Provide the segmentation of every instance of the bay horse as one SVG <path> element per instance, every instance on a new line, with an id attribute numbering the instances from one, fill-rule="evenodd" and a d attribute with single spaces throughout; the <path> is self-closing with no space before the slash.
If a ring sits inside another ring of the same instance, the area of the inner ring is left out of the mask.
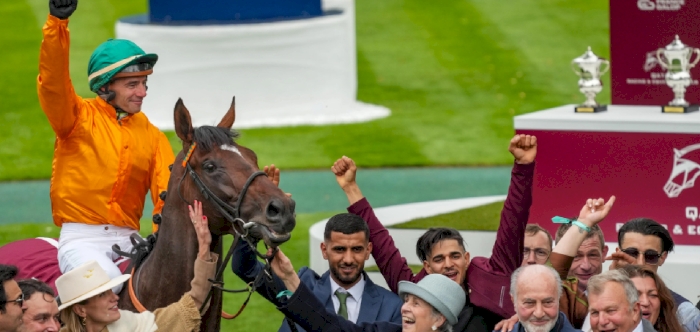
<path id="1" fill-rule="evenodd" d="M 231 129 L 235 119 L 235 97 L 230 108 L 217 126 L 204 126 L 193 128 L 190 114 L 181 99 L 176 103 L 174 111 L 175 130 L 182 143 L 182 151 L 178 153 L 172 166 L 167 192 L 159 196 L 165 201 L 156 236 L 149 236 L 147 255 L 140 256 L 132 275 L 132 284 L 124 286 L 120 294 L 119 309 L 137 311 L 137 302 L 148 310 L 152 311 L 178 301 L 190 288 L 190 283 L 194 276 L 194 264 L 198 251 L 197 237 L 188 213 L 188 205 L 197 200 L 202 202 L 203 214 L 207 216 L 212 237 L 211 251 L 218 254 L 217 273 L 225 269 L 223 251 L 223 236 L 228 235 L 240 236 L 244 233 L 250 241 L 263 240 L 267 246 L 276 247 L 288 240 L 295 225 L 295 203 L 259 169 L 257 157 L 253 151 L 235 142 L 239 134 Z M 222 309 L 222 290 L 212 287 L 210 306 L 202 317 L 201 331 L 219 331 Z M 48 262 L 47 265 L 58 267 L 58 262 Z M 132 293 L 139 301 L 133 301 Z M 56 260 L 56 254 L 51 257 Z"/>

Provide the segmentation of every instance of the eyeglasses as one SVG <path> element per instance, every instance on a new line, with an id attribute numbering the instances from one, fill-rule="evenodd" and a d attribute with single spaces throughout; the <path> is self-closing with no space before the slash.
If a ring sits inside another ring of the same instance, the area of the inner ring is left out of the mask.
<path id="1" fill-rule="evenodd" d="M 644 254 L 644 260 L 647 264 L 656 265 L 658 262 L 662 254 L 654 250 L 648 250 L 642 253 L 637 248 L 632 247 L 623 249 L 621 251 L 628 255 L 629 255 L 637 259 L 640 254 Z"/>
<path id="2" fill-rule="evenodd" d="M 523 257 L 526 258 L 530 255 L 531 251 L 534 251 L 536 257 L 539 258 L 546 258 L 549 256 L 549 252 L 545 250 L 540 248 L 536 248 L 532 249 L 525 247 L 523 250 Z"/>
<path id="3" fill-rule="evenodd" d="M 7 303 L 15 303 L 20 307 L 22 307 L 24 300 L 25 302 L 24 293 L 20 293 L 19 297 L 17 299 L 13 300 L 7 301 Z"/>

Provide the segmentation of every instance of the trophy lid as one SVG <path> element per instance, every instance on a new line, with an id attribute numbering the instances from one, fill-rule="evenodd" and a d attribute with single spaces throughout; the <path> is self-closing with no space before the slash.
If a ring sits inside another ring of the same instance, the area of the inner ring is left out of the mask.
<path id="1" fill-rule="evenodd" d="M 673 50 L 683 50 L 687 48 L 687 46 L 681 42 L 678 35 L 675 35 L 675 38 L 673 42 L 666 46 L 665 45 L 665 49 L 670 51 Z"/>
<path id="2" fill-rule="evenodd" d="M 588 46 L 588 48 L 586 52 L 582 55 L 574 59 L 573 62 L 576 63 L 580 64 L 587 63 L 596 63 L 600 60 L 602 59 L 593 53 L 590 46 Z"/>

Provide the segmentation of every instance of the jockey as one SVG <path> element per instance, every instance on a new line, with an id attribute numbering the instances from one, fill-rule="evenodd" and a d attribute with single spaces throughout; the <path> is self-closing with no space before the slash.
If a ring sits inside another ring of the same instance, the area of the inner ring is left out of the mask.
<path id="1" fill-rule="evenodd" d="M 122 274 L 114 261 L 120 257 L 111 250 L 116 243 L 125 251 L 131 250 L 130 235 L 138 232 L 146 195 L 150 189 L 155 214 L 159 214 L 164 204 L 158 195 L 167 189 L 170 172 L 168 168 L 174 161 L 172 149 L 165 135 L 154 126 L 141 111 L 141 105 L 147 89 L 147 76 L 151 74 L 158 57 L 154 54 L 147 54 L 135 44 L 127 40 L 111 39 L 100 45 L 91 56 L 88 67 L 90 89 L 97 94 L 97 98 L 83 98 L 77 95 L 72 84 L 69 71 L 69 42 L 68 17 L 77 9 L 77 0 L 49 0 L 50 14 L 43 28 L 43 39 L 40 52 L 40 65 L 37 85 L 39 101 L 56 135 L 50 193 L 53 221 L 61 229 L 58 247 L 58 258 L 61 272 L 65 273 L 94 259 L 113 278 Z M 112 289 L 119 293 L 121 284 Z"/>

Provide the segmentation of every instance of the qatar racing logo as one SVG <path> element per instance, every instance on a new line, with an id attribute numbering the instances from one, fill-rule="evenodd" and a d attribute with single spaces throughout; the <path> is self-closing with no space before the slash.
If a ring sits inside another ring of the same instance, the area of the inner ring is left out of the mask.
<path id="1" fill-rule="evenodd" d="M 650 11 L 655 9 L 655 7 L 656 7 L 654 2 L 650 0 L 638 0 L 637 3 L 638 8 L 641 10 L 646 11 Z"/>
<path id="2" fill-rule="evenodd" d="M 644 71 L 647 72 L 651 71 L 652 69 L 656 68 L 659 63 L 657 56 L 657 51 L 653 51 L 651 52 L 647 52 L 644 67 Z M 661 68 L 665 70 L 663 67 Z"/>
<path id="3" fill-rule="evenodd" d="M 695 181 L 700 175 L 700 163 L 683 157 L 689 153 L 696 150 L 700 150 L 700 143 L 681 148 L 680 150 L 674 148 L 674 165 L 672 171 L 668 180 L 664 186 L 664 191 L 669 198 L 673 198 L 678 197 L 683 190 L 693 187 Z"/>

